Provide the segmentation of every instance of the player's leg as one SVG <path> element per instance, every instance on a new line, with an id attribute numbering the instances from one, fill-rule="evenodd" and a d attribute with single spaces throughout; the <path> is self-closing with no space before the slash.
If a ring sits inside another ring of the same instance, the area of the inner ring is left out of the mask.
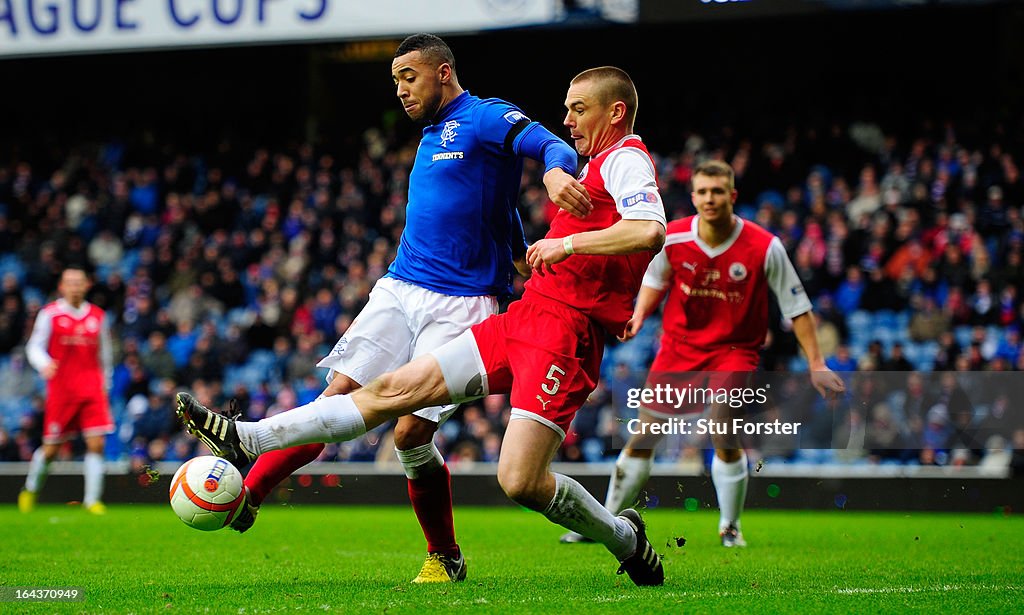
<path id="1" fill-rule="evenodd" d="M 324 443 L 312 443 L 269 452 L 259 457 L 250 469 L 245 478 L 245 485 L 247 492 L 247 503 L 252 507 L 259 507 L 263 501 L 278 484 L 293 473 L 316 459 L 324 449 Z M 345 374 L 335 374 L 322 396 L 350 393 L 359 388 L 359 384 Z M 250 522 L 245 528 L 237 527 L 232 523 L 233 528 L 243 531 L 252 526 Z"/>
<path id="2" fill-rule="evenodd" d="M 712 443 L 715 448 L 715 453 L 712 461 L 711 474 L 720 509 L 719 533 L 723 547 L 746 546 L 742 535 L 740 518 L 743 510 L 749 478 L 746 455 L 734 433 L 712 435 Z M 713 404 L 712 413 L 715 420 L 728 421 L 737 413 L 724 404 Z"/>
<path id="3" fill-rule="evenodd" d="M 114 432 L 115 427 L 105 394 L 101 393 L 87 400 L 79 407 L 77 420 L 80 426 L 86 445 L 86 451 L 84 459 L 84 475 L 85 491 L 83 499 L 83 506 L 88 512 L 99 515 L 107 512 L 102 500 L 104 481 L 104 449 L 107 435 Z"/>
<path id="4" fill-rule="evenodd" d="M 60 446 L 58 442 L 45 443 L 35 450 L 29 465 L 29 469 L 24 488 L 19 494 L 18 503 L 21 512 L 28 513 L 34 509 L 37 495 L 44 486 L 48 473 L 49 465 L 56 456 Z"/>
<path id="5" fill-rule="evenodd" d="M 392 372 L 382 374 L 364 387 L 348 395 L 323 396 L 304 406 L 255 422 L 239 422 L 221 415 L 205 407 L 187 393 L 177 394 L 177 412 L 187 429 L 210 447 L 212 452 L 239 466 L 252 461 L 260 455 L 271 451 L 309 443 L 348 441 L 390 420 L 410 414 L 422 408 L 479 398 L 487 394 L 487 380 L 472 331 L 467 331 L 430 354 L 420 356 Z M 442 354 L 449 365 L 470 366 L 472 379 L 450 389 L 438 359 Z"/>
<path id="6" fill-rule="evenodd" d="M 603 506 L 573 478 L 551 472 L 550 464 L 575 414 L 597 386 L 606 333 L 593 321 L 579 312 L 554 303 L 522 301 L 510 306 L 504 331 L 504 352 L 514 379 L 511 388 L 512 419 L 506 430 L 499 459 L 499 482 L 511 499 L 542 514 L 552 522 L 604 545 L 620 563 L 619 573 L 627 573 L 636 585 L 661 585 L 665 579 L 661 561 L 646 537 L 645 524 L 636 512 L 630 509 L 617 516 Z M 487 337 L 481 336 L 481 352 L 490 357 L 493 351 L 486 347 Z M 486 358 L 485 364 L 494 364 L 493 358 Z"/>
<path id="7" fill-rule="evenodd" d="M 415 414 L 399 417 L 394 433 L 396 452 L 406 474 L 409 498 L 427 543 L 427 557 L 418 575 L 413 579 L 413 583 L 430 583 L 459 581 L 464 579 L 466 574 L 466 564 L 455 538 L 454 519 L 452 505 L 451 474 L 445 461 L 432 440 L 439 424 Z"/>
<path id="8" fill-rule="evenodd" d="M 637 585 L 660 585 L 663 581 L 663 572 L 659 558 L 646 538 L 643 523 L 632 509 L 617 517 L 603 506 L 573 478 L 550 472 L 550 463 L 562 440 L 562 434 L 537 421 L 514 416 L 507 429 L 503 441 L 498 470 L 498 480 L 506 494 L 516 503 L 539 512 L 552 522 L 604 545 L 624 566 L 619 570 L 626 570 Z M 626 566 L 634 564 L 643 559 L 642 573 Z"/>
<path id="9" fill-rule="evenodd" d="M 638 414 L 639 424 L 636 433 L 632 435 L 618 457 L 611 475 L 604 506 L 615 515 L 636 504 L 640 493 L 650 476 L 654 450 L 663 437 L 661 434 L 653 434 L 647 425 L 664 423 L 662 419 L 642 411 Z M 560 542 L 568 544 L 590 542 L 586 537 L 571 531 L 560 538 Z"/>
<path id="10" fill-rule="evenodd" d="M 632 435 L 616 461 L 615 469 L 610 479 L 605 505 L 611 512 L 616 513 L 637 503 L 641 491 L 649 479 L 653 462 L 654 450 L 664 437 L 660 432 L 654 434 L 650 426 L 664 423 L 665 419 L 641 410 L 638 414 L 637 433 Z"/>
<path id="11" fill-rule="evenodd" d="M 328 385 L 321 396 L 349 394 L 374 377 L 397 368 L 410 358 L 409 349 L 413 338 L 407 324 L 400 293 L 395 280 L 385 278 L 379 281 L 370 294 L 369 301 L 351 326 L 337 342 L 329 355 L 318 362 L 318 367 L 328 368 Z M 259 506 L 278 484 L 299 469 L 315 460 L 324 449 L 324 443 L 317 442 L 268 452 L 257 459 L 246 475 L 246 508 L 231 524 L 231 528 L 244 533 L 253 525 Z"/>
<path id="12" fill-rule="evenodd" d="M 84 496 L 82 502 L 84 508 L 90 513 L 100 515 L 104 514 L 106 510 L 102 500 L 105 473 L 104 468 L 104 461 L 105 435 L 90 435 L 85 437 L 86 450 L 83 467 L 84 477 Z"/>
<path id="13" fill-rule="evenodd" d="M 396 452 L 407 476 L 410 500 L 427 542 L 427 557 L 414 583 L 448 582 L 465 579 L 466 564 L 456 540 L 452 502 L 451 472 L 433 441 L 436 429 L 456 411 L 457 403 L 440 407 L 428 407 L 399 419 L 394 434 Z M 412 354 L 417 357 L 434 351 L 463 334 L 466 330 L 496 313 L 498 308 L 496 299 L 488 296 L 466 297 L 448 296 L 414 287 L 407 290 L 409 300 L 407 310 L 415 335 Z"/>
<path id="14" fill-rule="evenodd" d="M 315 460 L 325 448 L 324 443 L 311 443 L 303 445 L 272 451 L 258 457 L 247 473 L 244 480 L 245 504 L 229 525 L 232 529 L 241 533 L 248 531 L 254 524 L 262 502 L 279 483 L 299 469 Z M 329 385 L 322 395 L 326 396 L 349 393 L 359 387 L 358 383 L 343 374 L 335 374 Z"/>
<path id="15" fill-rule="evenodd" d="M 42 445 L 34 451 L 29 467 L 25 485 L 18 498 L 19 508 L 22 512 L 29 512 L 34 508 L 37 495 L 44 486 L 48 473 L 49 465 L 56 456 L 60 446 L 68 438 L 69 424 L 77 410 L 65 396 L 59 382 L 51 380 L 48 386 L 44 410 Z"/>
<path id="16" fill-rule="evenodd" d="M 201 405 L 190 395 L 179 392 L 177 411 L 187 428 L 208 446 L 212 452 L 238 465 L 247 464 L 266 452 L 317 442 L 338 442 L 351 440 L 384 423 L 424 407 L 448 403 L 451 398 L 436 358 L 427 355 L 414 360 L 394 372 L 383 375 L 350 395 L 337 395 L 319 398 L 301 407 L 255 422 L 241 422 L 228 418 Z"/>

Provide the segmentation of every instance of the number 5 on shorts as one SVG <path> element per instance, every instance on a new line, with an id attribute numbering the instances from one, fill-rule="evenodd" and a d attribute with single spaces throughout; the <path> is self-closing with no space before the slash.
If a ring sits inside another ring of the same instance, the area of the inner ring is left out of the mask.
<path id="1" fill-rule="evenodd" d="M 561 383 L 559 377 L 555 375 L 556 373 L 563 376 L 567 373 L 555 364 L 552 364 L 545 379 L 553 382 L 553 386 L 549 386 L 549 384 L 545 382 L 540 385 L 543 392 L 549 395 L 554 395 L 558 392 Z"/>

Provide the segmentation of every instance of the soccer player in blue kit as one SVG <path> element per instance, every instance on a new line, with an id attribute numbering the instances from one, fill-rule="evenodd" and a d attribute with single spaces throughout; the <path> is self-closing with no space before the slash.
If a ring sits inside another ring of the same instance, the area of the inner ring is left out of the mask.
<path id="1" fill-rule="evenodd" d="M 593 209 L 586 190 L 575 178 L 577 159 L 575 150 L 511 104 L 498 99 L 481 99 L 464 90 L 458 82 L 453 54 L 442 39 L 426 33 L 405 38 L 396 51 L 391 71 L 399 99 L 411 120 L 426 123 L 409 181 L 407 220 L 395 260 L 374 287 L 367 304 L 319 367 L 330 368 L 325 396 L 350 393 L 373 379 L 439 347 L 498 311 L 497 297 L 511 295 L 514 270 L 527 274 L 525 238 L 516 205 L 519 197 L 523 156 L 544 163 L 544 183 L 550 198 L 561 208 L 581 218 Z M 428 556 L 414 583 L 449 582 L 465 579 L 466 563 L 455 538 L 450 473 L 432 438 L 439 425 L 453 414 L 458 404 L 427 408 L 399 419 L 395 431 L 395 449 L 406 473 L 410 498 L 426 539 Z M 252 527 L 259 504 L 281 480 L 319 456 L 324 444 L 308 444 L 265 454 L 256 461 L 246 478 L 246 506 L 231 526 L 242 533 Z"/>

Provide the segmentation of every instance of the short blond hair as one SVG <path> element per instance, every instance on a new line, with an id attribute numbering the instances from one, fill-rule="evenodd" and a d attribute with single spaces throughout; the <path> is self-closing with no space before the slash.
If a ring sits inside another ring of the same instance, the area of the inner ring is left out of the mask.
<path id="1" fill-rule="evenodd" d="M 632 131 L 635 121 L 638 104 L 638 97 L 634 83 L 626 72 L 616 67 L 605 66 L 585 70 L 572 79 L 571 84 L 587 81 L 592 81 L 597 84 L 596 93 L 601 104 L 606 106 L 618 101 L 624 102 L 626 109 L 626 130 Z"/>
<path id="2" fill-rule="evenodd" d="M 723 161 L 717 160 L 708 160 L 698 165 L 693 172 L 693 177 L 700 175 L 711 177 L 726 177 L 730 188 L 735 188 L 735 175 L 731 166 Z"/>

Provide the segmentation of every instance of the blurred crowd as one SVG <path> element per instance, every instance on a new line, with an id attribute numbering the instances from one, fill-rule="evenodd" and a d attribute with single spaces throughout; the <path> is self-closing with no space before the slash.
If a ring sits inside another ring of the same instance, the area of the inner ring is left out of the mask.
<path id="1" fill-rule="evenodd" d="M 324 372 L 315 367 L 366 302 L 370 289 L 391 263 L 403 228 L 408 181 L 417 141 L 367 130 L 356 154 L 307 143 L 273 149 L 240 148 L 227 141 L 209 151 L 178 151 L 160 147 L 109 143 L 0 162 L 0 460 L 27 460 L 39 440 L 43 385 L 25 361 L 23 349 L 38 309 L 54 296 L 57 278 L 65 264 L 85 265 L 95 281 L 87 299 L 105 309 L 113 321 L 116 360 L 109 391 L 119 430 L 108 442 L 108 456 L 141 464 L 191 457 L 197 446 L 176 423 L 171 403 L 175 390 L 190 389 L 205 403 L 224 408 L 233 397 L 247 419 L 258 419 L 313 400 L 324 387 Z M 656 156 L 660 183 L 670 219 L 690 215 L 689 182 L 693 167 L 706 158 L 726 159 L 737 170 L 738 212 L 780 236 L 816 305 L 822 349 L 833 369 L 850 372 L 923 370 L 1004 371 L 1024 369 L 1021 341 L 1024 277 L 1024 185 L 1020 173 L 1023 144 L 998 130 L 984 138 L 959 139 L 955 125 L 922 125 L 913 136 L 897 138 L 871 122 L 784 129 L 777 139 L 757 140 L 736 136 L 729 128 L 716 135 L 689 134 L 674 152 Z M 625 440 L 625 391 L 641 384 L 660 335 L 655 320 L 634 342 L 608 345 L 602 384 L 579 414 L 560 454 L 567 461 L 598 461 L 612 458 Z M 887 403 L 888 412 L 854 405 L 843 425 L 896 423 L 902 435 L 885 455 L 870 454 L 870 442 L 845 461 L 972 464 L 998 458 L 1018 465 L 1024 446 L 1024 424 L 1008 408 L 1007 437 L 963 447 L 951 437 L 914 440 L 909 415 Z M 463 407 L 438 433 L 438 445 L 452 463 L 495 460 L 510 410 L 504 396 L 494 396 Z M 528 239 L 541 238 L 554 211 L 547 201 L 537 165 L 527 161 L 520 204 Z M 360 440 L 326 447 L 322 460 L 393 460 L 388 425 Z M 806 370 L 786 321 L 776 314 L 764 355 L 765 370 Z M 925 425 L 967 420 L 979 424 L 991 419 L 994 405 L 984 405 L 966 417 L 925 410 L 918 419 Z M 704 442 L 671 442 L 659 457 L 668 461 L 699 456 Z M 833 451 L 826 460 L 845 460 Z"/>

